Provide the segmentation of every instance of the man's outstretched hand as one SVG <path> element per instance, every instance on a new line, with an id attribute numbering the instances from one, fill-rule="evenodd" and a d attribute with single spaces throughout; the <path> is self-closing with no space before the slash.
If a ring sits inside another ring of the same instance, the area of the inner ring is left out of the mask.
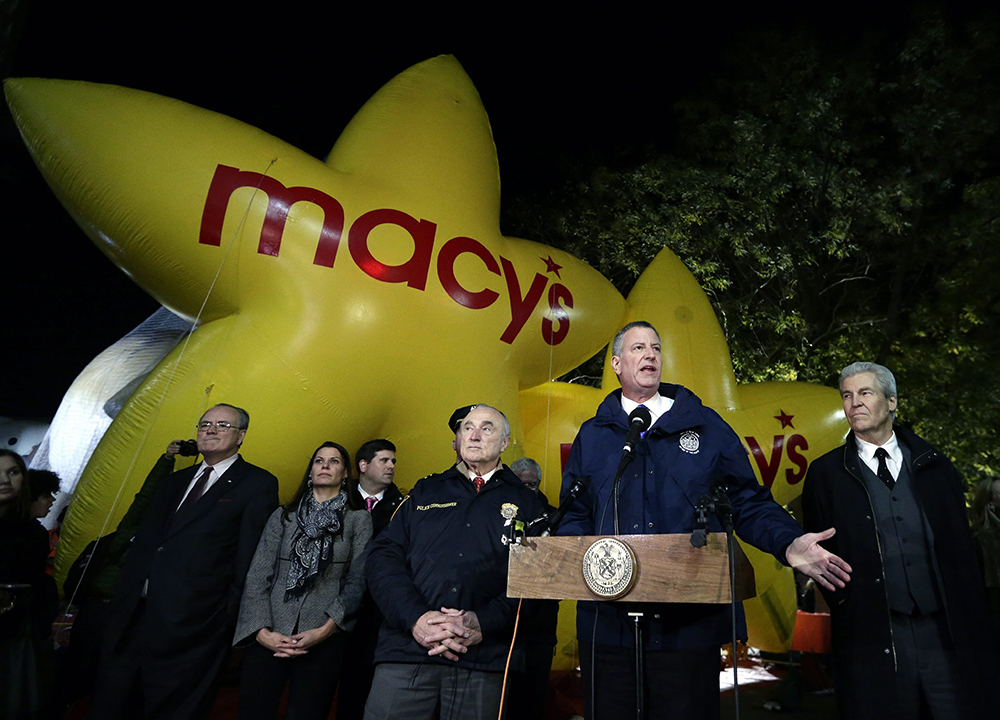
<path id="1" fill-rule="evenodd" d="M 827 590 L 832 591 L 845 587 L 850 578 L 851 566 L 844 560 L 823 548 L 819 543 L 834 536 L 835 529 L 831 528 L 819 533 L 808 533 L 801 536 L 791 543 L 786 550 L 786 561 L 795 569 L 814 580 Z"/>

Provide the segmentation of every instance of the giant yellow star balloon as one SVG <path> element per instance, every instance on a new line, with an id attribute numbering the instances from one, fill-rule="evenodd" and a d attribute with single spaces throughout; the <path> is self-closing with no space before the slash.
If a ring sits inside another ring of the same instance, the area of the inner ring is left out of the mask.
<path id="1" fill-rule="evenodd" d="M 415 66 L 392 80 L 363 107 L 337 141 L 325 163 L 236 120 L 166 98 L 120 87 L 40 79 L 8 80 L 7 100 L 33 158 L 59 199 L 104 253 L 161 303 L 186 319 L 198 319 L 198 329 L 157 367 L 118 415 L 82 476 L 65 530 L 61 569 L 108 523 L 112 529 L 168 441 L 189 435 L 205 407 L 223 401 L 248 408 L 252 419 L 243 454 L 278 475 L 286 500 L 300 481 L 313 449 L 327 439 L 354 449 L 370 438 L 389 437 L 399 448 L 397 475 L 403 487 L 454 462 L 446 421 L 453 408 L 474 402 L 492 403 L 510 415 L 516 444 L 523 439 L 517 393 L 569 370 L 600 349 L 621 322 L 626 303 L 611 284 L 584 263 L 551 247 L 502 235 L 499 228 L 500 180 L 489 122 L 474 85 L 453 57 L 438 57 Z M 524 454 L 517 444 L 507 459 Z"/>
<path id="2" fill-rule="evenodd" d="M 722 415 L 743 439 L 758 477 L 783 504 L 798 496 L 807 464 L 842 441 L 846 426 L 836 391 L 800 383 L 737 384 L 726 342 L 705 293 L 672 252 L 664 250 L 643 274 L 626 302 L 599 274 L 564 252 L 499 233 L 499 174 L 488 121 L 474 86 L 454 58 L 442 57 L 417 65 L 394 79 L 369 101 L 344 131 L 325 164 L 239 121 L 157 96 L 116 87 L 46 80 L 7 80 L 7 98 L 26 143 L 55 193 L 99 247 L 162 304 L 199 325 L 194 334 L 159 365 L 118 415 L 83 474 L 63 536 L 59 563 L 62 570 L 108 521 L 112 527 L 167 441 L 187 434 L 204 408 L 219 401 L 246 406 L 253 416 L 244 455 L 278 474 L 286 499 L 301 478 L 311 449 L 330 438 L 353 449 L 369 438 L 388 437 L 399 447 L 401 486 L 454 461 L 445 420 L 453 408 L 480 400 L 495 404 L 512 417 L 515 445 L 505 459 L 529 453 L 546 468 L 543 487 L 551 501 L 558 495 L 562 460 L 580 425 L 618 383 L 607 362 L 603 390 L 549 382 L 600 349 L 627 319 L 646 319 L 657 325 L 664 343 L 664 380 L 685 384 Z M 796 609 L 790 571 L 750 548 L 760 596 L 746 605 L 752 645 L 772 650 L 788 649 Z M 566 606 L 561 614 L 559 668 L 572 665 L 573 612 Z"/>

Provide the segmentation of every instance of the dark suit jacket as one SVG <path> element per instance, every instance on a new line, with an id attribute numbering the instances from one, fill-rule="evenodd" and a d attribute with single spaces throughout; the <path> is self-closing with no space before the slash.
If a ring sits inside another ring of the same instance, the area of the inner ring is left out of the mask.
<path id="1" fill-rule="evenodd" d="M 397 508 L 403 500 L 403 496 L 395 483 L 391 483 L 384 492 L 383 499 L 376 504 L 371 513 L 373 529 L 372 538 L 376 537 L 388 524 Z M 364 509 L 366 504 L 360 493 L 358 480 L 350 480 L 348 489 L 354 508 Z"/>
<path id="2" fill-rule="evenodd" d="M 155 636 L 146 638 L 150 652 L 159 655 L 178 655 L 211 647 L 228 648 L 238 612 L 244 581 L 264 525 L 278 503 L 276 478 L 270 473 L 238 458 L 173 531 L 168 529 L 170 520 L 198 466 L 181 470 L 165 480 L 150 503 L 127 556 L 110 608 L 106 640 L 116 649 L 133 636 L 132 626 L 145 582 L 148 578 L 144 626 L 156 628 Z"/>

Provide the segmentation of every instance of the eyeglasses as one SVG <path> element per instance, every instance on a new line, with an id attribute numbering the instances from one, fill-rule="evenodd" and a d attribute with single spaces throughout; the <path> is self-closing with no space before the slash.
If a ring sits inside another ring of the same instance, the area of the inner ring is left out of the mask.
<path id="1" fill-rule="evenodd" d="M 199 432 L 206 432 L 213 427 L 220 432 L 227 432 L 233 430 L 238 430 L 240 429 L 227 422 L 214 422 L 204 421 L 195 426 Z"/>

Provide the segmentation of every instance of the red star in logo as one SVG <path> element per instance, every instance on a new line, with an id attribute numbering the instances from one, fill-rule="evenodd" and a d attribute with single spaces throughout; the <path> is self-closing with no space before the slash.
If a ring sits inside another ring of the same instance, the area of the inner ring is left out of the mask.
<path id="1" fill-rule="evenodd" d="M 539 258 L 546 263 L 546 273 L 550 273 L 554 272 L 556 274 L 557 278 L 561 279 L 561 275 L 559 274 L 559 270 L 563 267 L 555 262 L 551 257 L 551 254 L 546 258 Z"/>
<path id="2" fill-rule="evenodd" d="M 779 420 L 781 423 L 782 430 L 783 428 L 790 427 L 794 430 L 794 426 L 792 423 L 792 418 L 795 416 L 786 414 L 783 410 L 779 409 L 779 415 L 774 417 L 774 419 Z"/>

